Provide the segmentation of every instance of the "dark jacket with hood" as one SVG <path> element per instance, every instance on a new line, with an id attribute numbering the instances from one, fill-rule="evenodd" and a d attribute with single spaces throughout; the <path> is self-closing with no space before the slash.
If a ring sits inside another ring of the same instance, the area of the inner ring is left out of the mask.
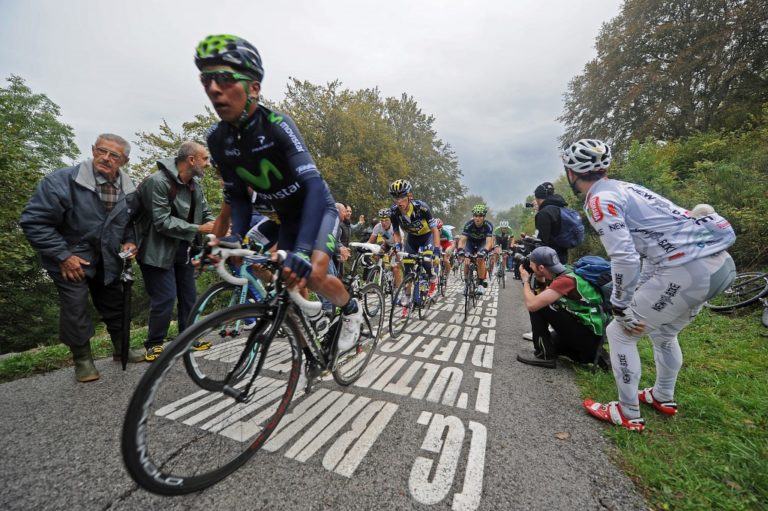
<path id="1" fill-rule="evenodd" d="M 559 234 L 561 226 L 560 212 L 560 208 L 568 206 L 565 200 L 558 194 L 553 194 L 544 199 L 540 206 L 535 218 L 535 225 L 538 231 L 538 238 L 542 240 L 543 244 L 554 249 L 557 253 L 560 260 L 563 264 L 567 264 L 567 249 L 559 246 L 554 242 L 554 238 Z"/>

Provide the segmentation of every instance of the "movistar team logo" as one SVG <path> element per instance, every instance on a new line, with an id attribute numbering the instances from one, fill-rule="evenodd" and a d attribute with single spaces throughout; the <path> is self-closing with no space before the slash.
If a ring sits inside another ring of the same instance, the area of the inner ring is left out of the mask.
<path id="1" fill-rule="evenodd" d="M 332 234 L 328 234 L 328 242 L 326 243 L 326 247 L 328 248 L 331 253 L 335 252 L 336 241 L 334 236 Z"/>
<path id="2" fill-rule="evenodd" d="M 269 112 L 268 119 L 271 123 L 278 124 L 283 121 L 283 117 L 273 112 Z"/>
<path id="3" fill-rule="evenodd" d="M 270 174 L 274 174 L 278 180 L 282 180 L 283 176 L 276 166 L 267 159 L 265 158 L 260 160 L 260 171 L 259 175 L 255 175 L 243 167 L 240 166 L 235 169 L 239 177 L 248 183 L 261 190 L 269 190 L 271 186 Z"/>

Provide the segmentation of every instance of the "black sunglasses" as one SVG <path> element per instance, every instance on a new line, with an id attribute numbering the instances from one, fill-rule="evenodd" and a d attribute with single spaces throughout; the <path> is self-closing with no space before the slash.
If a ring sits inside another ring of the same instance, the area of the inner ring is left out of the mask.
<path id="1" fill-rule="evenodd" d="M 252 79 L 246 75 L 230 71 L 211 71 L 207 72 L 200 73 L 200 80 L 204 87 L 209 87 L 213 81 L 218 85 L 223 86 L 228 86 L 236 83 L 240 81 L 252 81 Z"/>

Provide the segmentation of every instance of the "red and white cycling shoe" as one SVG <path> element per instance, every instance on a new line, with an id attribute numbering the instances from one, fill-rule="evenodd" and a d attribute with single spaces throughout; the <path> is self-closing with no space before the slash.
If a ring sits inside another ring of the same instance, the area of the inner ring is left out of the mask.
<path id="1" fill-rule="evenodd" d="M 677 403 L 672 401 L 666 402 L 661 402 L 655 399 L 652 393 L 653 389 L 652 387 L 638 391 L 639 402 L 650 405 L 657 410 L 667 415 L 674 416 L 678 410 Z"/>
<path id="2" fill-rule="evenodd" d="M 589 399 L 585 399 L 582 404 L 585 408 L 593 417 L 613 424 L 622 426 L 631 431 L 640 432 L 644 430 L 645 424 L 644 419 L 640 418 L 634 419 L 628 419 L 622 415 L 620 405 L 617 401 L 612 401 L 605 404 L 593 401 Z"/>

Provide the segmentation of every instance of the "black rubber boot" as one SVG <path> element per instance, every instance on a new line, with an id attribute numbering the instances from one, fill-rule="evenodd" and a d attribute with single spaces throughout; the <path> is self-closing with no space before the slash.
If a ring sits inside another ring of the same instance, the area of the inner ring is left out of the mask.
<path id="1" fill-rule="evenodd" d="M 78 382 L 88 382 L 98 380 L 100 376 L 98 371 L 93 362 L 90 343 L 87 343 L 82 346 L 70 346 L 75 366 L 75 375 Z"/>
<path id="2" fill-rule="evenodd" d="M 128 352 L 128 356 L 127 363 L 139 363 L 145 361 L 144 354 L 145 356 L 144 350 L 137 350 L 129 348 Z M 121 341 L 112 340 L 113 350 L 113 361 L 121 361 Z"/>

